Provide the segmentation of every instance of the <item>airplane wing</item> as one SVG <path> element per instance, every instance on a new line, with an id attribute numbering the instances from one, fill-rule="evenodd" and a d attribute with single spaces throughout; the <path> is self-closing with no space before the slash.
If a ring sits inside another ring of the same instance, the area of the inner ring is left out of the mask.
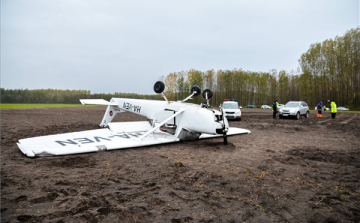
<path id="1" fill-rule="evenodd" d="M 21 139 L 17 144 L 20 149 L 26 156 L 31 157 L 43 156 L 64 155 L 76 154 L 92 152 L 139 147 L 176 142 L 180 140 L 176 137 L 168 133 L 157 130 L 153 131 L 153 128 L 148 121 L 142 121 L 138 122 L 127 122 L 109 123 L 109 128 L 76 132 L 53 135 L 35 137 L 31 138 Z M 251 132 L 245 129 L 230 127 L 227 135 L 248 134 Z M 216 137 L 222 137 L 222 134 L 217 135 L 201 134 L 200 139 Z M 151 134 L 145 134 L 151 131 Z"/>
<path id="2" fill-rule="evenodd" d="M 17 144 L 21 151 L 28 157 L 42 156 L 61 155 L 95 152 L 105 150 L 111 150 L 146 146 L 158 144 L 169 143 L 179 141 L 175 136 L 162 132 L 154 132 L 141 140 L 142 141 L 136 139 L 152 128 L 149 122 L 143 122 L 117 123 L 110 123 L 110 129 L 104 129 L 92 130 L 69 133 L 36 137 L 19 140 Z M 128 129 L 125 132 L 124 129 Z"/>

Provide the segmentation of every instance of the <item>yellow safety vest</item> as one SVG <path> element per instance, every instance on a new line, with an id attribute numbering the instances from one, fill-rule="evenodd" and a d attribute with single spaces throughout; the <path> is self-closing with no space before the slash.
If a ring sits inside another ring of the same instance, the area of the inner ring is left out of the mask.
<path id="1" fill-rule="evenodd" d="M 337 113 L 337 107 L 335 102 L 333 100 L 331 103 L 331 113 Z"/>

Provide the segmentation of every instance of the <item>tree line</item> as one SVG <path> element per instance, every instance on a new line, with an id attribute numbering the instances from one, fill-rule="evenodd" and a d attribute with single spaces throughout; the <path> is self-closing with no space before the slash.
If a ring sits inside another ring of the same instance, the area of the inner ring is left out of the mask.
<path id="1" fill-rule="evenodd" d="M 288 72 L 284 70 L 279 71 L 273 70 L 266 72 L 261 72 L 245 71 L 241 69 L 227 70 L 208 70 L 204 72 L 192 69 L 188 71 L 170 73 L 165 79 L 168 98 L 172 100 L 178 100 L 183 98 L 190 93 L 189 90 L 192 85 L 198 85 L 203 89 L 208 88 L 214 92 L 213 104 L 218 105 L 225 99 L 237 99 L 243 106 L 249 104 L 258 105 L 267 104 L 271 104 L 274 99 L 278 99 L 279 103 L 285 103 L 291 100 L 301 100 L 307 102 L 310 106 L 314 106 L 320 101 L 326 104 L 327 99 L 334 100 L 338 106 L 346 106 L 352 109 L 360 109 L 360 27 L 347 31 L 344 36 L 326 40 L 321 43 L 316 43 L 311 45 L 308 51 L 302 54 L 299 60 L 299 67 L 297 71 Z M 198 103 L 202 100 L 198 98 L 193 101 Z"/>
<path id="2" fill-rule="evenodd" d="M 313 107 L 320 101 L 324 102 L 328 99 L 334 100 L 338 106 L 346 106 L 352 109 L 360 109 L 360 27 L 347 31 L 344 36 L 326 40 L 320 43 L 312 44 L 307 52 L 303 53 L 299 60 L 299 67 L 296 71 L 272 70 L 265 72 L 246 71 L 241 69 L 225 70 L 213 70 L 201 71 L 193 69 L 186 71 L 169 73 L 165 78 L 166 89 L 165 94 L 169 100 L 182 100 L 188 96 L 192 86 L 197 85 L 202 89 L 209 89 L 213 91 L 212 105 L 217 106 L 225 99 L 237 99 L 241 105 L 253 104 L 259 106 L 263 104 L 271 104 L 274 99 L 278 99 L 281 104 L 291 100 L 303 100 Z M 113 97 L 162 100 L 159 95 L 144 95 L 129 93 L 99 94 L 93 94 L 86 90 L 64 90 L 44 89 L 36 90 L 18 89 L 14 90 L 1 88 L 1 103 L 79 103 L 79 99 L 95 99 L 102 98 L 108 100 Z M 200 103 L 204 100 L 200 97 L 194 97 L 191 102 Z"/>
<path id="3" fill-rule="evenodd" d="M 80 104 L 79 99 L 102 99 L 109 100 L 113 97 L 125 98 L 144 99 L 149 99 L 158 100 L 162 98 L 158 95 L 143 95 L 131 93 L 119 93 L 109 94 L 99 93 L 91 94 L 91 92 L 87 90 L 69 90 L 47 89 L 30 90 L 26 89 L 14 89 L 16 90 L 0 88 L 1 96 L 1 103 L 48 103 L 71 104 Z"/>

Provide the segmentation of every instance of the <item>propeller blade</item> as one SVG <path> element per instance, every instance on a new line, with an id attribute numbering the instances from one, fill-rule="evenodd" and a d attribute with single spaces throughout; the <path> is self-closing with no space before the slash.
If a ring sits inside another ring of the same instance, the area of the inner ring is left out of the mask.
<path id="1" fill-rule="evenodd" d="M 228 143 L 227 139 L 227 135 L 228 127 L 229 127 L 228 122 L 225 116 L 223 109 L 221 109 L 223 122 L 223 135 L 224 145 L 227 145 Z"/>

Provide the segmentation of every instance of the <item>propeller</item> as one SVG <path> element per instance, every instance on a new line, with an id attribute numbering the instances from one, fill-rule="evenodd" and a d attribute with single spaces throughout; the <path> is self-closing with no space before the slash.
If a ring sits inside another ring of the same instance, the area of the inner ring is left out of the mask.
<path id="1" fill-rule="evenodd" d="M 228 127 L 229 127 L 228 122 L 225 116 L 223 109 L 221 109 L 222 116 L 223 126 L 222 130 L 223 134 L 224 145 L 227 145 L 228 143 L 227 139 L 227 135 Z"/>

